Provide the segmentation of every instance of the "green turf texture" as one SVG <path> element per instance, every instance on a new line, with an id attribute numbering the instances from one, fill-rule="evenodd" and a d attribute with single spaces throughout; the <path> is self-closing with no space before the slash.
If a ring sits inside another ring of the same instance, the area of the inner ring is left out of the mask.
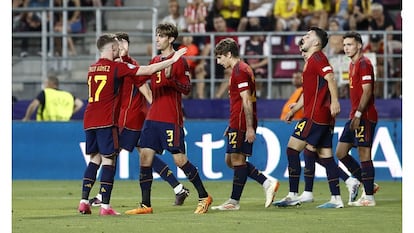
<path id="1" fill-rule="evenodd" d="M 171 188 L 167 183 L 160 180 L 154 181 L 152 189 L 152 206 L 155 213 L 147 215 L 128 215 L 122 214 L 127 210 L 135 208 L 141 199 L 140 189 L 137 181 L 129 181 L 119 180 L 115 181 L 111 202 L 112 207 L 123 215 L 117 216 L 99 216 L 99 207 L 92 207 L 92 215 L 82 215 L 78 213 L 77 209 L 81 193 L 81 181 L 12 181 L 12 233 L 123 233 L 136 232 L 151 233 L 155 232 L 182 233 L 192 232 L 199 233 L 249 232 L 254 233 L 278 232 L 285 233 L 329 233 L 380 232 L 387 233 L 402 232 L 402 181 L 379 181 L 380 189 L 375 196 L 378 205 L 374 207 L 347 207 L 348 193 L 345 184 L 341 181 L 341 191 L 345 209 L 319 209 L 315 207 L 329 200 L 330 196 L 327 181 L 316 181 L 314 187 L 314 194 L 315 202 L 303 204 L 299 207 L 279 208 L 272 206 L 264 209 L 264 194 L 262 186 L 250 180 L 245 187 L 240 203 L 241 207 L 239 211 L 217 211 L 209 210 L 208 214 L 198 215 L 193 213 L 197 204 L 198 198 L 197 193 L 191 183 L 183 181 L 184 185 L 190 189 L 190 195 L 186 200 L 183 206 L 172 206 L 175 196 Z M 220 205 L 230 197 L 232 185 L 230 181 L 207 181 L 204 185 L 213 198 L 213 205 Z M 282 182 L 274 200 L 282 199 L 288 192 L 288 182 Z M 97 181 L 90 196 L 95 196 L 99 185 Z M 299 188 L 303 191 L 303 181 Z"/>

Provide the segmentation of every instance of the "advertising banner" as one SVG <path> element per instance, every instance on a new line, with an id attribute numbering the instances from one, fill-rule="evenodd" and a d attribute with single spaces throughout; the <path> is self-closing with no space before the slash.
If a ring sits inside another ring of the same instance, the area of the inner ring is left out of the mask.
<path id="1" fill-rule="evenodd" d="M 15 121 L 12 125 L 12 179 L 36 179 L 59 180 L 82 179 L 83 173 L 90 156 L 85 155 L 85 135 L 83 129 L 83 123 L 79 121 L 53 123 L 55 122 L 21 122 Z M 226 140 L 223 134 L 227 124 L 227 120 L 186 120 L 185 125 L 187 153 L 190 160 L 199 170 L 202 179 L 211 180 L 232 180 L 233 174 L 232 170 L 225 165 L 224 158 L 226 146 Z M 259 121 L 256 140 L 254 143 L 253 154 L 249 159 L 254 165 L 266 175 L 283 180 L 288 180 L 286 149 L 286 145 L 295 125 L 276 120 Z M 372 152 L 376 175 L 376 180 L 402 180 L 402 125 L 401 120 L 385 120 L 378 122 Z M 139 159 L 136 150 L 130 153 L 122 150 L 118 159 L 116 179 L 138 179 L 139 173 Z M 184 173 L 174 165 L 172 157 L 167 151 L 160 157 L 167 163 L 178 178 L 185 179 Z M 335 150 L 338 139 L 346 120 L 338 120 L 334 129 L 333 152 Z M 319 179 L 326 179 L 324 167 L 317 165 L 315 177 Z M 357 149 L 351 149 L 351 155 L 358 159 Z M 155 173 L 153 178 L 160 179 Z M 303 152 L 301 156 L 303 162 Z"/>

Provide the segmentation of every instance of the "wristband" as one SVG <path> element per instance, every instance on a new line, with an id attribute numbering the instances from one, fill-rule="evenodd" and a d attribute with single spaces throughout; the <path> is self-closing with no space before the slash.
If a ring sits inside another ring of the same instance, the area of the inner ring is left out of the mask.
<path id="1" fill-rule="evenodd" d="M 359 118 L 363 115 L 362 114 L 360 111 L 356 111 L 354 115 L 354 117 Z"/>

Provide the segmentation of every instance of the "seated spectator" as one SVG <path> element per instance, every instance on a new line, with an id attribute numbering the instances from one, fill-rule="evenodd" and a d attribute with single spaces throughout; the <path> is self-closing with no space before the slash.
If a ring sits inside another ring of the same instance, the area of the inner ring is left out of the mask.
<path id="1" fill-rule="evenodd" d="M 81 14 L 79 10 L 70 10 L 68 12 L 68 16 L 67 23 L 68 21 L 67 29 L 67 33 L 79 33 L 83 32 L 84 28 Z M 63 29 L 63 12 L 55 12 L 54 23 L 54 31 L 62 33 Z M 67 39 L 69 54 L 73 56 L 77 54 L 76 48 L 73 40 L 71 36 L 68 36 Z M 55 49 L 56 55 L 61 56 L 63 47 L 62 42 L 62 38 L 56 37 L 55 40 Z M 68 7 L 80 7 L 80 0 L 69 0 L 67 4 Z M 63 0 L 54 0 L 54 7 L 63 7 Z"/>
<path id="2" fill-rule="evenodd" d="M 335 1 L 333 6 L 331 7 L 334 8 L 330 11 L 331 17 L 337 20 L 342 31 L 343 27 L 348 24 L 350 13 L 352 13 L 353 9 L 353 4 L 349 4 L 349 0 L 338 0 L 336 1 Z"/>
<path id="3" fill-rule="evenodd" d="M 331 18 L 329 21 L 329 40 L 327 45 L 324 50 L 328 58 L 338 54 L 344 54 L 343 47 L 343 35 L 342 35 L 337 32 L 342 31 L 340 24 L 336 18 Z"/>
<path id="4" fill-rule="evenodd" d="M 37 13 L 33 12 L 18 12 L 20 13 L 13 14 L 13 29 L 12 27 L 13 32 L 40 32 L 41 30 L 41 19 L 39 15 Z M 21 46 L 20 56 L 25 58 L 28 54 L 29 50 L 29 42 L 31 38 L 27 37 L 22 37 Z M 13 0 L 12 5 L 13 8 L 17 8 L 24 7 L 25 3 L 21 0 Z"/>
<path id="5" fill-rule="evenodd" d="M 195 77 L 197 81 L 196 86 L 196 97 L 200 99 L 205 99 L 205 79 L 210 76 L 214 74 L 215 79 L 220 80 L 228 80 L 231 73 L 231 69 L 224 69 L 222 65 L 217 64 L 217 60 L 214 58 L 215 64 L 215 73 L 213 74 L 210 73 L 210 59 L 202 59 L 197 65 L 195 69 Z M 231 28 L 227 27 L 225 19 L 222 15 L 215 15 L 213 20 L 214 24 L 215 32 L 228 32 L 228 35 L 224 35 L 216 36 L 214 43 L 210 41 L 210 37 L 207 37 L 206 40 L 205 45 L 201 52 L 200 56 L 206 57 L 209 56 L 211 50 L 211 46 L 215 47 L 216 44 L 221 40 L 229 37 L 238 42 L 238 37 L 230 35 L 235 31 Z M 224 93 L 227 89 L 228 83 L 227 81 L 222 81 L 216 93 L 215 94 L 215 98 L 222 98 Z"/>
<path id="6" fill-rule="evenodd" d="M 256 84 L 256 96 L 261 97 L 263 92 L 262 88 L 264 79 L 268 78 L 267 77 L 267 71 L 268 57 L 270 53 L 270 49 L 268 45 L 265 40 L 264 34 L 259 34 L 255 35 L 251 35 L 249 39 L 245 41 L 244 45 L 240 47 L 240 56 L 248 56 L 244 59 L 247 64 L 249 64 L 253 71 L 255 76 Z M 259 32 L 264 30 L 258 26 L 254 26 L 250 31 Z M 250 56 L 264 56 L 263 58 L 253 57 L 247 57 Z"/>
<path id="7" fill-rule="evenodd" d="M 266 31 L 270 31 L 274 29 L 271 26 L 273 21 L 271 17 L 272 15 L 272 8 L 273 0 L 250 0 L 249 3 L 248 10 L 245 17 L 244 15 L 240 20 L 238 28 L 238 31 L 251 31 L 253 27 L 259 26 Z"/>
<path id="8" fill-rule="evenodd" d="M 235 31 L 239 30 L 238 29 L 239 24 L 241 17 L 242 19 L 242 14 L 243 0 L 223 0 L 218 2 L 222 3 L 218 5 L 219 11 L 226 21 L 227 26 Z"/>
<path id="9" fill-rule="evenodd" d="M 185 47 L 187 48 L 187 51 L 185 55 L 191 74 L 192 77 L 194 77 L 194 74 L 195 68 L 197 64 L 197 59 L 193 57 L 199 55 L 199 49 L 197 45 L 193 42 L 193 36 L 190 34 L 187 35 L 183 35 L 182 38 L 182 43 L 179 47 L 178 49 Z M 186 30 L 182 32 L 188 32 Z"/>
<path id="10" fill-rule="evenodd" d="M 371 7 L 372 3 L 381 1 L 379 0 L 357 0 L 350 15 L 349 19 L 348 24 L 344 26 L 345 31 L 346 30 L 359 31 L 364 31 L 368 30 L 371 19 Z"/>
<path id="11" fill-rule="evenodd" d="M 301 9 L 300 11 L 304 21 L 304 30 L 308 30 L 311 26 L 316 26 L 320 28 L 325 29 L 327 28 L 328 18 L 328 12 L 326 11 L 324 3 L 320 0 L 303 0 L 301 4 Z"/>
<path id="12" fill-rule="evenodd" d="M 188 0 L 187 3 L 186 7 L 184 9 L 184 16 L 186 21 L 187 27 L 188 32 L 195 34 L 200 33 L 205 33 L 206 31 L 206 19 L 208 12 L 208 5 L 203 2 L 205 1 L 201 0 Z M 195 44 L 200 47 L 204 42 L 203 37 L 198 37 L 194 35 L 193 39 Z"/>
<path id="13" fill-rule="evenodd" d="M 298 31 L 301 22 L 299 18 L 300 2 L 299 0 L 276 0 L 273 10 L 273 16 L 276 23 L 275 26 L 274 30 L 277 31 Z"/>
<path id="14" fill-rule="evenodd" d="M 169 14 L 166 16 L 162 18 L 160 23 L 170 23 L 176 26 L 178 30 L 178 32 L 182 32 L 182 31 L 187 29 L 186 19 L 185 18 L 180 12 L 180 8 L 179 1 L 177 0 L 169 0 L 168 3 L 168 10 Z M 153 44 L 148 44 L 147 47 L 147 55 L 153 56 L 152 45 Z M 173 45 L 175 49 L 177 49 L 181 43 L 180 41 L 176 40 Z"/>

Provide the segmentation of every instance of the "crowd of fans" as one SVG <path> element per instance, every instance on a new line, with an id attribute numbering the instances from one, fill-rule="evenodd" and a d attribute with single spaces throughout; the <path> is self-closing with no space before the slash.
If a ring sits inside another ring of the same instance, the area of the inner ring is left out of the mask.
<path id="1" fill-rule="evenodd" d="M 390 34 L 384 45 L 383 31 L 402 30 L 400 18 L 388 11 L 381 0 L 186 0 L 183 6 L 183 1 L 175 0 L 168 0 L 168 15 L 161 17 L 161 22 L 169 22 L 175 24 L 181 32 L 193 34 L 177 42 L 177 48 L 181 46 L 191 47 L 192 56 L 208 56 L 212 47 L 223 37 L 217 36 L 213 44 L 208 37 L 198 35 L 210 32 L 254 32 L 262 31 L 291 32 L 305 31 L 313 25 L 327 30 L 330 34 L 330 41 L 324 52 L 329 56 L 343 53 L 341 31 L 355 30 L 360 31 L 371 31 L 370 36 L 366 36 L 364 51 L 382 54 L 386 48 L 388 54 L 401 53 L 401 35 Z M 205 80 L 210 77 L 209 59 L 202 58 L 197 60 L 192 58 L 191 66 L 196 86 L 195 98 L 206 98 Z M 268 54 L 275 51 L 274 48 L 267 48 L 266 37 L 258 37 L 254 38 L 233 36 L 240 44 L 241 54 L 246 55 Z M 40 16 L 35 12 L 13 14 L 13 31 L 40 31 Z M 68 32 L 75 33 L 83 33 L 88 22 L 95 20 L 94 12 L 72 11 L 68 13 Z M 383 58 L 377 56 L 377 77 L 401 77 L 401 61 L 390 56 L 387 69 L 388 73 L 384 75 Z M 118 0 L 68 0 L 68 6 L 122 6 L 124 1 Z M 277 52 L 300 54 L 295 48 L 297 40 L 294 35 L 280 37 L 278 45 L 283 45 Z M 13 0 L 13 7 L 40 7 L 49 5 L 49 0 Z M 245 59 L 258 71 L 256 75 L 265 78 L 267 73 L 267 63 L 258 59 Z M 62 32 L 62 21 L 61 12 L 56 12 L 54 22 L 54 32 Z M 219 98 L 225 97 L 226 83 L 223 81 L 212 96 Z M 229 77 L 229 71 L 216 67 L 216 78 L 225 79 Z M 69 55 L 76 55 L 77 52 L 72 40 L 69 36 L 68 43 Z M 27 39 L 23 39 L 21 46 L 21 56 L 27 56 Z M 56 57 L 61 55 L 61 41 L 56 37 L 57 48 L 55 52 Z M 397 0 L 391 8 L 396 12 L 401 11 L 401 1 Z M 107 29 L 105 13 L 102 22 L 103 31 Z M 55 6 L 60 6 L 63 0 L 51 0 Z M 147 55 L 152 55 L 152 48 L 149 43 Z M 393 90 L 391 95 L 399 97 L 398 90 Z M 381 90 L 382 86 L 378 84 L 378 89 Z"/>

